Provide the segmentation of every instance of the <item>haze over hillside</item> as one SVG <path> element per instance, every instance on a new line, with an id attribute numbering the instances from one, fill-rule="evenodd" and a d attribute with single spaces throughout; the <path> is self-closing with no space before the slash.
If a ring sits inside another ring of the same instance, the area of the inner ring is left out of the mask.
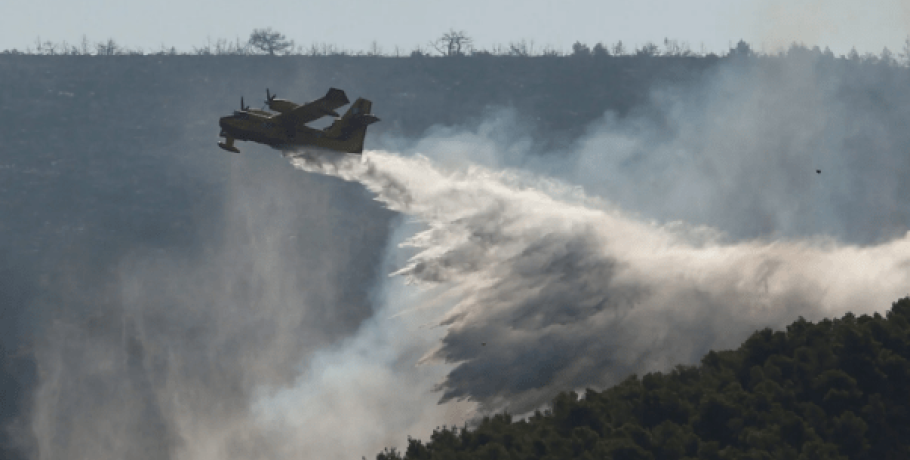
<path id="1" fill-rule="evenodd" d="M 31 458 L 295 458 L 314 454 L 331 459 L 369 455 L 443 424 L 460 423 L 493 410 L 531 411 L 562 390 L 615 384 L 629 374 L 695 361 L 709 349 L 735 346 L 754 329 L 844 313 L 881 311 L 906 292 L 910 190 L 905 179 L 910 171 L 910 71 L 905 67 L 837 58 L 799 48 L 783 57 L 524 57 L 480 56 L 441 58 L 210 56 L 0 56 L 0 236 L 0 303 L 3 309 L 3 344 L 8 353 L 4 387 L 17 396 L 3 415 L 14 431 L 6 438 Z M 267 87 L 290 101 L 314 100 L 332 86 L 369 99 L 382 122 L 370 127 L 364 162 L 287 160 L 274 151 L 247 142 L 235 156 L 217 149 L 217 118 L 236 109 L 241 95 L 256 108 Z"/>

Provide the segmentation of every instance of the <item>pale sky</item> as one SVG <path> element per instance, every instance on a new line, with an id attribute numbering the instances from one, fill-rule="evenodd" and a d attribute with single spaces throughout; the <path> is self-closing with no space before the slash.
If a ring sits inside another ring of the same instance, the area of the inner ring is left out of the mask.
<path id="1" fill-rule="evenodd" d="M 742 37 L 756 49 L 769 51 L 792 42 L 831 47 L 835 54 L 845 54 L 853 45 L 861 52 L 879 52 L 886 46 L 898 53 L 910 31 L 910 0 L 644 0 L 469 0 L 451 1 L 421 0 L 345 0 L 320 2 L 303 0 L 132 0 L 3 0 L 0 17 L 0 50 L 33 46 L 37 37 L 55 42 L 79 42 L 84 34 L 92 43 L 112 38 L 123 47 L 157 50 L 162 44 L 186 51 L 219 38 L 246 40 L 254 28 L 271 27 L 302 45 L 323 41 L 352 50 L 367 50 L 374 39 L 388 54 L 397 44 L 404 53 L 427 43 L 450 29 L 465 31 L 480 49 L 521 40 L 533 40 L 536 48 L 547 45 L 567 51 L 576 40 L 592 45 L 597 42 L 614 43 L 620 39 L 630 48 L 652 41 L 661 45 L 664 37 L 687 42 L 693 50 L 723 52 Z"/>

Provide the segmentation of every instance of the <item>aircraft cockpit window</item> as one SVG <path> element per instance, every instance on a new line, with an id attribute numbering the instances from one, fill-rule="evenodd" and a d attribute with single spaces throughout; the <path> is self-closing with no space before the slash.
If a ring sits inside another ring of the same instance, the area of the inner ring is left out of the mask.
<path id="1" fill-rule="evenodd" d="M 248 114 L 244 112 L 236 111 L 234 113 L 234 117 L 240 119 L 246 119 L 248 118 Z"/>

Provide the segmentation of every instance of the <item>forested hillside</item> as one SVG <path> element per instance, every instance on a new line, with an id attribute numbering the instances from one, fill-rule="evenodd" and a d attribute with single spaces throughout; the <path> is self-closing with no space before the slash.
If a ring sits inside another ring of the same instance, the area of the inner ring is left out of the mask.
<path id="1" fill-rule="evenodd" d="M 405 453 L 387 449 L 376 460 L 487 459 L 732 459 L 904 459 L 910 455 L 910 297 L 895 302 L 885 316 L 850 315 L 814 323 L 801 318 L 782 331 L 758 330 L 736 350 L 709 352 L 697 366 L 677 366 L 672 372 L 632 376 L 616 386 L 602 391 L 588 389 L 580 399 L 574 391 L 560 394 L 549 409 L 517 422 L 508 413 L 488 417 L 475 429 L 445 427 L 437 429 L 429 440 L 410 439 Z"/>

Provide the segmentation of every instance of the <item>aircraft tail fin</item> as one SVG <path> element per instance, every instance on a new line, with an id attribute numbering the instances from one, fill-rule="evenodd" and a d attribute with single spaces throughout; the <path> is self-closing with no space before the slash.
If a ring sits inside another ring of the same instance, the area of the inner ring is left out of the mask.
<path id="1" fill-rule="evenodd" d="M 343 141 L 348 152 L 353 153 L 362 153 L 363 145 L 367 127 L 371 124 L 380 121 L 378 117 L 376 117 L 370 113 L 372 104 L 371 101 L 362 98 L 358 98 L 349 108 L 342 117 L 327 129 L 327 136 Z"/>

